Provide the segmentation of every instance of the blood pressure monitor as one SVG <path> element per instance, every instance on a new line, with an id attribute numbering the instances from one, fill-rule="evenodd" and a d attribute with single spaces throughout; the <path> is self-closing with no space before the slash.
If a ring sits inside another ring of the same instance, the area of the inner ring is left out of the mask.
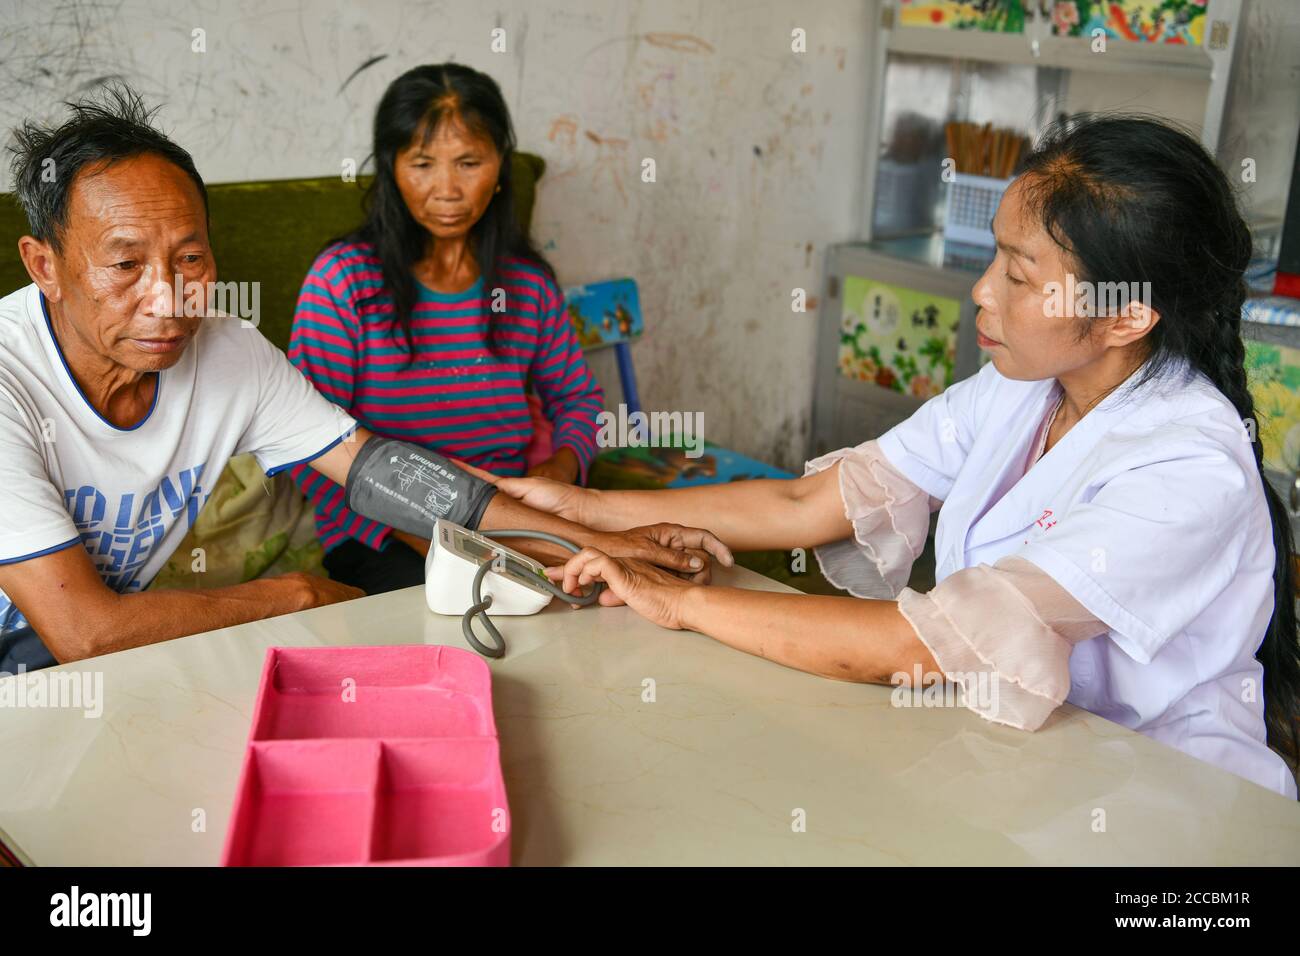
<path id="1" fill-rule="evenodd" d="M 490 607 L 495 614 L 528 615 L 542 611 L 555 595 L 580 606 L 594 603 L 604 585 L 599 581 L 584 595 L 569 595 L 547 578 L 542 564 L 497 542 L 493 538 L 528 538 L 549 541 L 576 553 L 581 549 L 571 542 L 545 532 L 522 530 L 473 531 L 444 519 L 437 519 L 425 564 L 425 601 L 433 613 L 462 617 L 462 631 L 468 643 L 478 652 L 490 657 L 502 657 L 506 644 L 485 611 Z M 473 619 L 480 615 L 495 644 L 481 643 L 473 631 Z"/>
<path id="2" fill-rule="evenodd" d="M 440 518 L 436 523 L 433 538 L 426 560 L 426 602 L 434 613 L 460 616 L 473 604 L 472 586 L 480 566 L 486 562 L 492 567 L 483 579 L 481 595 L 492 599 L 491 607 L 494 614 L 525 615 L 539 612 L 550 602 L 554 593 L 545 586 L 549 582 L 540 563 L 480 534 Z"/>

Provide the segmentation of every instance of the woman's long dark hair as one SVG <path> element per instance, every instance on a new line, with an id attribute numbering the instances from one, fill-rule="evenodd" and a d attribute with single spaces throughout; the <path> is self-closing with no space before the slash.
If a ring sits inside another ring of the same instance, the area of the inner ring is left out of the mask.
<path id="1" fill-rule="evenodd" d="M 1245 369 L 1240 324 L 1246 289 L 1244 274 L 1252 253 L 1252 240 L 1226 176 L 1197 141 L 1185 132 L 1148 117 L 1102 115 L 1059 122 L 1049 128 L 1022 166 L 1028 205 L 1073 263 L 1080 278 L 1092 282 L 1149 283 L 1150 303 L 1161 318 L 1147 335 L 1148 361 L 1139 381 L 1149 381 L 1173 360 L 1184 359 L 1210 379 L 1252 429 L 1253 448 L 1271 518 L 1275 556 L 1273 616 L 1256 655 L 1265 672 L 1265 713 L 1268 743 L 1294 766 L 1297 760 L 1297 716 L 1300 712 L 1300 656 L 1295 609 L 1294 542 L 1286 508 L 1263 474 L 1263 449 Z"/>
<path id="2" fill-rule="evenodd" d="M 363 200 L 365 217 L 359 228 L 335 241 L 369 243 L 381 261 L 384 287 L 377 295 L 390 294 L 394 305 L 393 323 L 407 345 L 409 363 L 416 355 L 410 325 L 418 290 L 413 267 L 427 252 L 430 233 L 413 218 L 398 188 L 394 167 L 396 156 L 420 137 L 431 136 L 442 122 L 454 119 L 491 140 L 501 157 L 499 179 L 500 191 L 495 193 L 481 219 L 471 228 L 470 241 L 483 281 L 485 304 L 498 284 L 502 257 L 513 256 L 534 262 L 554 279 L 554 271 L 523 230 L 516 215 L 512 163 L 516 142 L 510 114 L 497 84 L 491 77 L 461 64 L 445 63 L 416 67 L 397 78 L 384 92 L 374 119 L 372 157 L 375 174 Z M 483 313 L 489 318 L 487 348 L 493 351 L 495 326 L 486 304 Z"/>

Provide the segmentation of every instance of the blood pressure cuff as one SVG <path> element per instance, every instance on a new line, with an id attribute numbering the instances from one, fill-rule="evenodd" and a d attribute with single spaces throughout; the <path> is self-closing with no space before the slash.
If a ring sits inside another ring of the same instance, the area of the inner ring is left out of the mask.
<path id="1" fill-rule="evenodd" d="M 432 539 L 435 520 L 442 518 L 472 530 L 476 529 L 491 499 L 498 491 L 493 484 L 467 472 L 443 456 L 407 442 L 372 435 L 362 447 L 349 469 L 346 486 L 346 504 L 355 513 L 408 533 Z"/>

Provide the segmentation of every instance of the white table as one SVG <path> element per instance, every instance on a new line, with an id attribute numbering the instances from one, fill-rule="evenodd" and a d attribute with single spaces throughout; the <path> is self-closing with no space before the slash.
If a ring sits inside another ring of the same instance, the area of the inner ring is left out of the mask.
<path id="1" fill-rule="evenodd" d="M 1300 805 L 1083 711 L 1066 706 L 1033 735 L 994 725 L 960 708 L 895 708 L 889 688 L 825 681 L 734 651 L 698 634 L 660 630 L 625 608 L 572 609 L 555 601 L 541 616 L 500 619 L 509 654 L 492 663 L 494 703 L 513 824 L 513 858 L 521 864 L 1300 864 Z M 409 589 L 66 665 L 61 669 L 103 671 L 105 704 L 101 719 L 68 709 L 0 709 L 0 840 L 26 863 L 71 865 L 217 864 L 247 736 L 265 649 L 270 646 L 423 643 L 463 646 L 458 620 L 429 613 L 421 589 Z M 717 582 L 783 592 L 784 586 L 741 568 L 719 571 Z M 655 681 L 655 702 L 642 701 L 644 680 Z M 204 812 L 207 828 L 195 833 L 196 809 Z"/>

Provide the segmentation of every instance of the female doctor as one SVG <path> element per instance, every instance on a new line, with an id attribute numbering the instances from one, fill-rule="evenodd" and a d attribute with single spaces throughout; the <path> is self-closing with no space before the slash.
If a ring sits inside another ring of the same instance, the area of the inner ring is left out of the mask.
<path id="1" fill-rule="evenodd" d="M 826 577 L 855 597 L 777 594 L 695 584 L 641 563 L 587 549 L 550 573 L 571 593 L 597 579 L 608 584 L 601 603 L 625 603 L 661 626 L 689 629 L 787 666 L 840 680 L 906 684 L 916 672 L 961 684 L 963 703 L 988 719 L 1033 731 L 1065 700 L 1293 798 L 1299 682 L 1290 525 L 1284 507 L 1264 480 L 1239 327 L 1251 241 L 1225 176 L 1195 140 L 1149 119 L 1104 117 L 1050 130 L 1003 198 L 993 223 L 997 255 L 973 289 L 980 343 L 992 359 L 978 374 L 947 389 L 880 438 L 809 461 L 804 478 L 656 491 L 599 492 L 539 479 L 503 479 L 498 487 L 530 504 L 605 531 L 662 521 L 709 528 L 735 551 L 813 546 Z M 904 586 L 937 507 L 936 588 L 922 595 Z M 1089 308 L 1088 290 L 1133 290 L 1115 309 Z"/>

